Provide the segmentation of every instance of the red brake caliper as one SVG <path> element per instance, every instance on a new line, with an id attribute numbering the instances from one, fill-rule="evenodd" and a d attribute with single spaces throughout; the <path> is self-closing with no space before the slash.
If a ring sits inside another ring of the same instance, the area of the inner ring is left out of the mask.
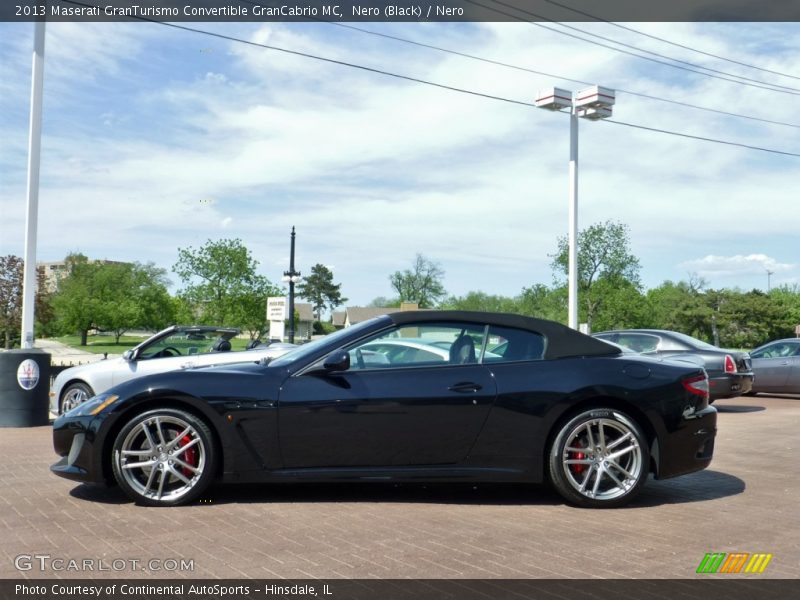
<path id="1" fill-rule="evenodd" d="M 573 474 L 578 475 L 582 474 L 586 469 L 588 465 L 582 464 L 572 464 L 570 466 Z M 582 460 L 586 459 L 586 454 L 582 452 L 572 452 L 570 458 L 574 460 Z M 581 448 L 584 447 L 582 442 L 579 441 L 573 446 Z"/>
<path id="2" fill-rule="evenodd" d="M 191 447 L 184 452 L 182 457 L 184 462 L 196 468 L 198 459 L 197 450 L 195 447 Z M 179 447 L 182 447 L 191 442 L 191 438 L 187 433 L 181 440 Z M 181 470 L 185 476 L 190 478 L 195 474 L 189 469 L 184 466 Z"/>

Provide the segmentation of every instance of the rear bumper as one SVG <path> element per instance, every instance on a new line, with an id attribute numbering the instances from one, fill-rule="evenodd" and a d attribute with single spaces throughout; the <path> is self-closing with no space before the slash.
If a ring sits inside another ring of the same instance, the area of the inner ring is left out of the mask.
<path id="1" fill-rule="evenodd" d="M 710 464 L 713 454 L 716 432 L 717 412 L 713 406 L 708 406 L 690 417 L 683 419 L 680 426 L 659 442 L 657 479 L 664 479 L 705 469 Z"/>
<path id="2" fill-rule="evenodd" d="M 751 372 L 744 373 L 726 373 L 709 378 L 710 394 L 711 400 L 734 397 L 742 395 L 751 391 L 755 375 Z"/>

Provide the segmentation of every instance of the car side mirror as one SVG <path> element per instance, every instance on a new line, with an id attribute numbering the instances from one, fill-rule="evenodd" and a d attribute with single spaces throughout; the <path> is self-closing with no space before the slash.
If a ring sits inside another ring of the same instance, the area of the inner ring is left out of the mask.
<path id="1" fill-rule="evenodd" d="M 350 367 L 350 356 L 348 352 L 342 349 L 337 349 L 326 357 L 321 367 L 327 372 L 347 371 Z"/>
<path id="2" fill-rule="evenodd" d="M 130 362 L 134 360 L 135 360 L 135 354 L 133 350 L 127 350 L 123 353 L 122 358 L 126 361 Z"/>

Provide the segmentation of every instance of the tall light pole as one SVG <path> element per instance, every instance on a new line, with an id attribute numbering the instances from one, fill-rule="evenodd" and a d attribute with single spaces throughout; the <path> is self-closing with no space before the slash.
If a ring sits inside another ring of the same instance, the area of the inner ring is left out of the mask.
<path id="1" fill-rule="evenodd" d="M 289 324 L 288 339 L 289 343 L 294 343 L 295 333 L 294 302 L 294 286 L 300 279 L 300 272 L 295 271 L 295 228 L 293 225 L 291 234 L 290 257 L 290 267 L 288 271 L 285 271 L 282 281 L 289 283 Z"/>
<path id="2" fill-rule="evenodd" d="M 23 297 L 21 330 L 21 349 L 32 349 L 34 345 L 34 304 L 37 281 L 36 272 L 36 253 L 41 137 L 43 84 L 45 43 L 45 21 L 35 22 L 34 46 L 32 58 L 32 73 L 29 132 L 29 148 L 27 182 L 27 202 L 23 282 Z"/>
<path id="3" fill-rule="evenodd" d="M 767 292 L 769 295 L 771 288 L 771 275 L 774 274 L 774 271 L 770 271 L 769 269 L 765 268 L 767 275 L 768 283 L 767 288 Z"/>
<path id="4" fill-rule="evenodd" d="M 570 112 L 569 190 L 568 221 L 568 326 L 578 330 L 578 267 L 577 248 L 578 226 L 578 118 L 597 120 L 610 117 L 615 100 L 615 91 L 605 87 L 593 86 L 575 93 L 559 88 L 550 88 L 539 92 L 535 103 L 537 107 L 560 112 L 566 109 Z"/>

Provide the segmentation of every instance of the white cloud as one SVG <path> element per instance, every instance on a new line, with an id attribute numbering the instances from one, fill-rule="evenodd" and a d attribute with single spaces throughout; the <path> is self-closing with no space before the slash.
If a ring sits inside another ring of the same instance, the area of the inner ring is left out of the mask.
<path id="1" fill-rule="evenodd" d="M 198 245 L 221 234 L 243 238 L 272 278 L 288 264 L 288 231 L 298 226 L 298 268 L 334 263 L 347 295 L 360 303 L 388 293 L 387 273 L 407 266 L 418 251 L 444 263 L 449 291 L 476 289 L 513 294 L 532 282 L 550 282 L 549 256 L 566 227 L 568 122 L 565 116 L 450 92 L 338 66 L 153 26 L 56 25 L 48 28 L 47 92 L 40 217 L 40 249 L 49 258 L 59 258 L 78 244 L 88 253 L 153 260 L 168 268 L 175 260 L 175 246 Z M 796 160 L 606 124 L 581 122 L 580 226 L 611 218 L 629 224 L 634 248 L 647 269 L 668 255 L 669 265 L 720 276 L 763 273 L 778 252 L 772 240 L 796 236 Z M 798 121 L 793 98 L 671 71 L 520 23 L 458 26 L 412 25 L 384 28 L 392 33 L 543 71 L 777 120 Z M 539 87 L 579 85 L 434 52 L 325 25 L 207 25 L 207 29 L 510 98 L 531 101 Z M 650 33 L 790 73 L 800 50 L 798 25 L 642 24 Z M 750 124 L 620 93 L 614 117 L 622 121 L 799 151 L 796 129 Z M 3 226 L 0 254 L 21 251 L 27 121 L 0 116 L 0 204 Z M 13 81 L 1 106 L 27 107 L 28 31 L 3 27 L 16 35 L 12 59 L 0 71 Z M 763 49 L 764 31 L 782 33 L 778 49 Z M 119 98 L 114 87 L 132 82 L 133 93 Z M 664 279 L 675 275 L 663 270 L 646 279 Z M 610 34 L 602 25 L 580 27 Z"/>
<path id="2" fill-rule="evenodd" d="M 762 275 L 766 272 L 779 273 L 793 270 L 798 265 L 778 262 L 775 258 L 762 254 L 751 254 L 749 255 L 740 255 L 728 256 L 708 255 L 702 258 L 683 262 L 682 267 L 703 276 L 739 276 L 749 274 L 754 274 Z"/>

